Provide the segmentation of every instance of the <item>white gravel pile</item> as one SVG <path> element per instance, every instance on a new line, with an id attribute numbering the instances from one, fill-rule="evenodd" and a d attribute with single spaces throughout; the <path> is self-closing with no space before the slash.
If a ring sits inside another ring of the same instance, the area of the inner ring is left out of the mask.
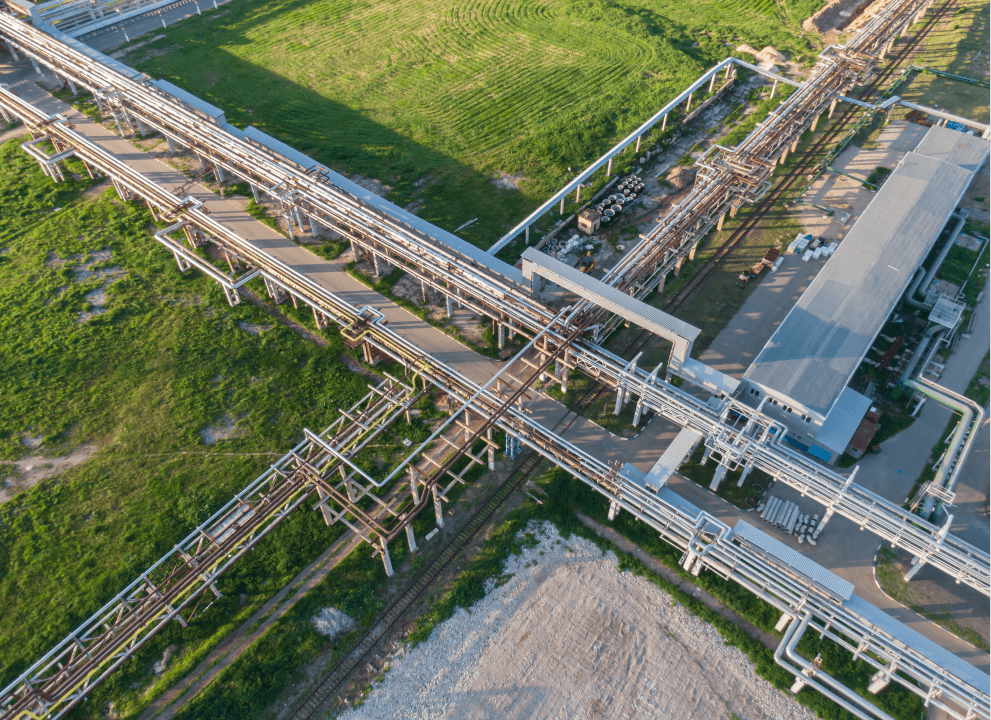
<path id="1" fill-rule="evenodd" d="M 324 636 L 332 638 L 345 633 L 349 632 L 356 627 L 356 621 L 346 614 L 334 607 L 326 607 L 313 617 L 312 621 L 317 631 Z"/>
<path id="2" fill-rule="evenodd" d="M 812 714 L 757 676 L 745 654 L 724 644 L 716 630 L 689 613 L 670 596 L 642 578 L 618 572 L 616 557 L 579 538 L 563 541 L 552 525 L 532 525 L 540 544 L 507 561 L 505 571 L 514 577 L 500 587 L 490 587 L 487 596 L 468 611 L 460 610 L 415 649 L 395 655 L 384 681 L 376 686 L 363 705 L 342 715 L 350 720 L 397 718 L 468 720 L 541 718 L 566 720 L 592 718 L 730 719 L 732 712 L 744 719 L 812 720 Z"/>

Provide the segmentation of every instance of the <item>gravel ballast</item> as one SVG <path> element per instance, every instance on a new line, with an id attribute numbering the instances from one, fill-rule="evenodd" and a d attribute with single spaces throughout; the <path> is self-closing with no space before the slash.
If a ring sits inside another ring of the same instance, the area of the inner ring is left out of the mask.
<path id="1" fill-rule="evenodd" d="M 576 537 L 563 541 L 551 524 L 532 524 L 528 531 L 536 533 L 539 545 L 507 560 L 505 570 L 514 577 L 499 587 L 490 587 L 486 597 L 469 610 L 459 609 L 452 618 L 438 626 L 428 640 L 393 657 L 384 681 L 376 684 L 363 705 L 342 715 L 350 720 L 393 718 L 459 720 L 545 718 L 575 719 L 643 717 L 677 720 L 729 719 L 734 712 L 740 719 L 812 720 L 814 715 L 758 676 L 748 658 L 735 647 L 725 646 L 719 633 L 646 579 L 618 570 L 615 554 L 603 554 L 594 544 Z"/>

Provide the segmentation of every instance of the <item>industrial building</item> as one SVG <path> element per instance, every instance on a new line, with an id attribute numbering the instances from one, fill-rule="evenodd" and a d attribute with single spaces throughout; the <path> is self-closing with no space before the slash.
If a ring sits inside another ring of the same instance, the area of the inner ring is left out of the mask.
<path id="1" fill-rule="evenodd" d="M 739 396 L 789 427 L 785 442 L 827 463 L 834 462 L 847 450 L 871 408 L 871 400 L 847 386 L 853 376 L 951 217 L 989 151 L 988 141 L 973 135 L 938 126 L 931 128 L 916 148 L 906 155 L 745 373 Z"/>

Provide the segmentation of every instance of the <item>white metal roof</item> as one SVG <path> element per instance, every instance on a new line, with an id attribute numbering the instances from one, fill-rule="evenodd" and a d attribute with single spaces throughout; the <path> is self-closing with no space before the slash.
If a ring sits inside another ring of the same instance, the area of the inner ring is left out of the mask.
<path id="1" fill-rule="evenodd" d="M 684 427 L 677 435 L 646 475 L 642 484 L 649 490 L 655 492 L 664 486 L 690 454 L 702 437 L 700 433 Z"/>
<path id="2" fill-rule="evenodd" d="M 957 205 L 973 176 L 973 171 L 932 157 L 911 153 L 903 159 L 843 241 L 745 373 L 743 377 L 825 418 L 843 391 L 885 321 Z"/>
<path id="3" fill-rule="evenodd" d="M 815 442 L 837 453 L 843 453 L 846 449 L 871 405 L 871 399 L 847 387 L 843 391 L 827 417 L 821 429 L 815 438 Z"/>
<path id="4" fill-rule="evenodd" d="M 672 362 L 679 366 L 688 360 L 692 342 L 700 335 L 700 329 L 628 295 L 617 289 L 531 247 L 523 252 L 523 278 L 531 283 L 534 273 L 573 292 L 603 308 L 631 322 L 673 342 Z"/>
<path id="5" fill-rule="evenodd" d="M 987 140 L 982 140 L 979 136 L 940 126 L 932 126 L 915 149 L 915 153 L 940 160 L 974 172 L 979 169 L 988 155 L 989 145 Z"/>
<path id="6" fill-rule="evenodd" d="M 698 386 L 703 387 L 716 395 L 733 395 L 740 385 L 740 381 L 713 368 L 693 358 L 687 358 L 678 370 L 678 374 Z"/>
<path id="7" fill-rule="evenodd" d="M 178 99 L 190 107 L 213 119 L 219 125 L 224 125 L 226 120 L 224 111 L 211 104 L 165 80 L 151 80 L 150 84 L 162 91 Z"/>
<path id="8" fill-rule="evenodd" d="M 243 133 L 246 139 L 276 152 L 305 170 L 309 170 L 319 165 L 317 161 L 307 156 L 288 145 L 267 134 L 253 126 L 248 126 Z"/>
<path id="9" fill-rule="evenodd" d="M 853 595 L 854 585 L 758 529 L 741 520 L 734 527 L 732 536 L 744 541 L 751 546 L 763 551 L 842 600 L 847 600 Z"/>

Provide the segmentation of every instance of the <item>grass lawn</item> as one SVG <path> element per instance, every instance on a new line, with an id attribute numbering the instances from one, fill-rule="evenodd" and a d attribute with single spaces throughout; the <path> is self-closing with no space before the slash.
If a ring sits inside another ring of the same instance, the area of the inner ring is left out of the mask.
<path id="1" fill-rule="evenodd" d="M 563 181 L 569 167 L 577 169 L 642 122 L 704 70 L 745 42 L 757 47 L 769 45 L 810 64 L 820 43 L 814 37 L 797 38 L 801 22 L 821 5 L 820 0 L 665 0 L 661 2 L 548 0 L 494 4 L 453 2 L 449 0 L 407 0 L 375 4 L 334 0 L 243 0 L 160 32 L 165 37 L 136 49 L 124 59 L 146 73 L 167 79 L 225 109 L 229 121 L 241 127 L 252 124 L 327 164 L 383 180 L 391 189 L 390 198 L 449 230 L 478 216 L 479 220 L 461 234 L 470 241 L 486 247 Z M 498 187 L 491 178 L 500 171 L 519 178 L 520 189 Z"/>
<path id="2" fill-rule="evenodd" d="M 0 391 L 5 411 L 0 416 L 0 458 L 10 461 L 35 453 L 55 457 L 87 444 L 94 449 L 92 458 L 0 504 L 0 685 L 5 685 L 240 489 L 300 439 L 303 426 L 321 430 L 345 407 L 367 392 L 363 376 L 350 372 L 339 357 L 345 349 L 336 332 L 327 332 L 328 347 L 307 342 L 249 303 L 229 308 L 220 289 L 199 273 L 180 274 L 171 255 L 150 239 L 148 210 L 118 201 L 111 191 L 84 196 L 85 182 L 51 183 L 13 140 L 0 147 Z M 317 513 L 304 511 L 292 515 L 275 533 L 218 583 L 225 597 L 184 633 L 170 625 L 128 670 L 113 677 L 106 692 L 127 692 L 131 682 L 147 678 L 153 655 L 169 643 L 180 643 L 175 669 L 193 661 L 195 648 L 215 642 L 331 543 L 341 529 L 325 527 Z M 232 438 L 207 446 L 199 431 L 225 418 L 235 426 Z M 101 287 L 106 311 L 83 321 L 81 313 L 96 310 Z M 31 450 L 25 439 L 42 439 L 41 447 Z M 244 328 L 247 323 L 263 330 L 255 336 Z M 82 276 L 79 269 L 111 276 Z M 382 442 L 398 445 L 399 438 L 385 437 Z"/>
<path id="3" fill-rule="evenodd" d="M 981 0 L 958 0 L 954 8 L 922 42 L 914 54 L 912 64 L 986 81 L 991 73 L 988 62 L 989 32 L 989 5 Z M 897 89 L 896 93 L 906 100 L 931 107 L 937 107 L 965 117 L 987 123 L 990 119 L 988 92 L 986 88 L 929 74 L 919 73 Z"/>

